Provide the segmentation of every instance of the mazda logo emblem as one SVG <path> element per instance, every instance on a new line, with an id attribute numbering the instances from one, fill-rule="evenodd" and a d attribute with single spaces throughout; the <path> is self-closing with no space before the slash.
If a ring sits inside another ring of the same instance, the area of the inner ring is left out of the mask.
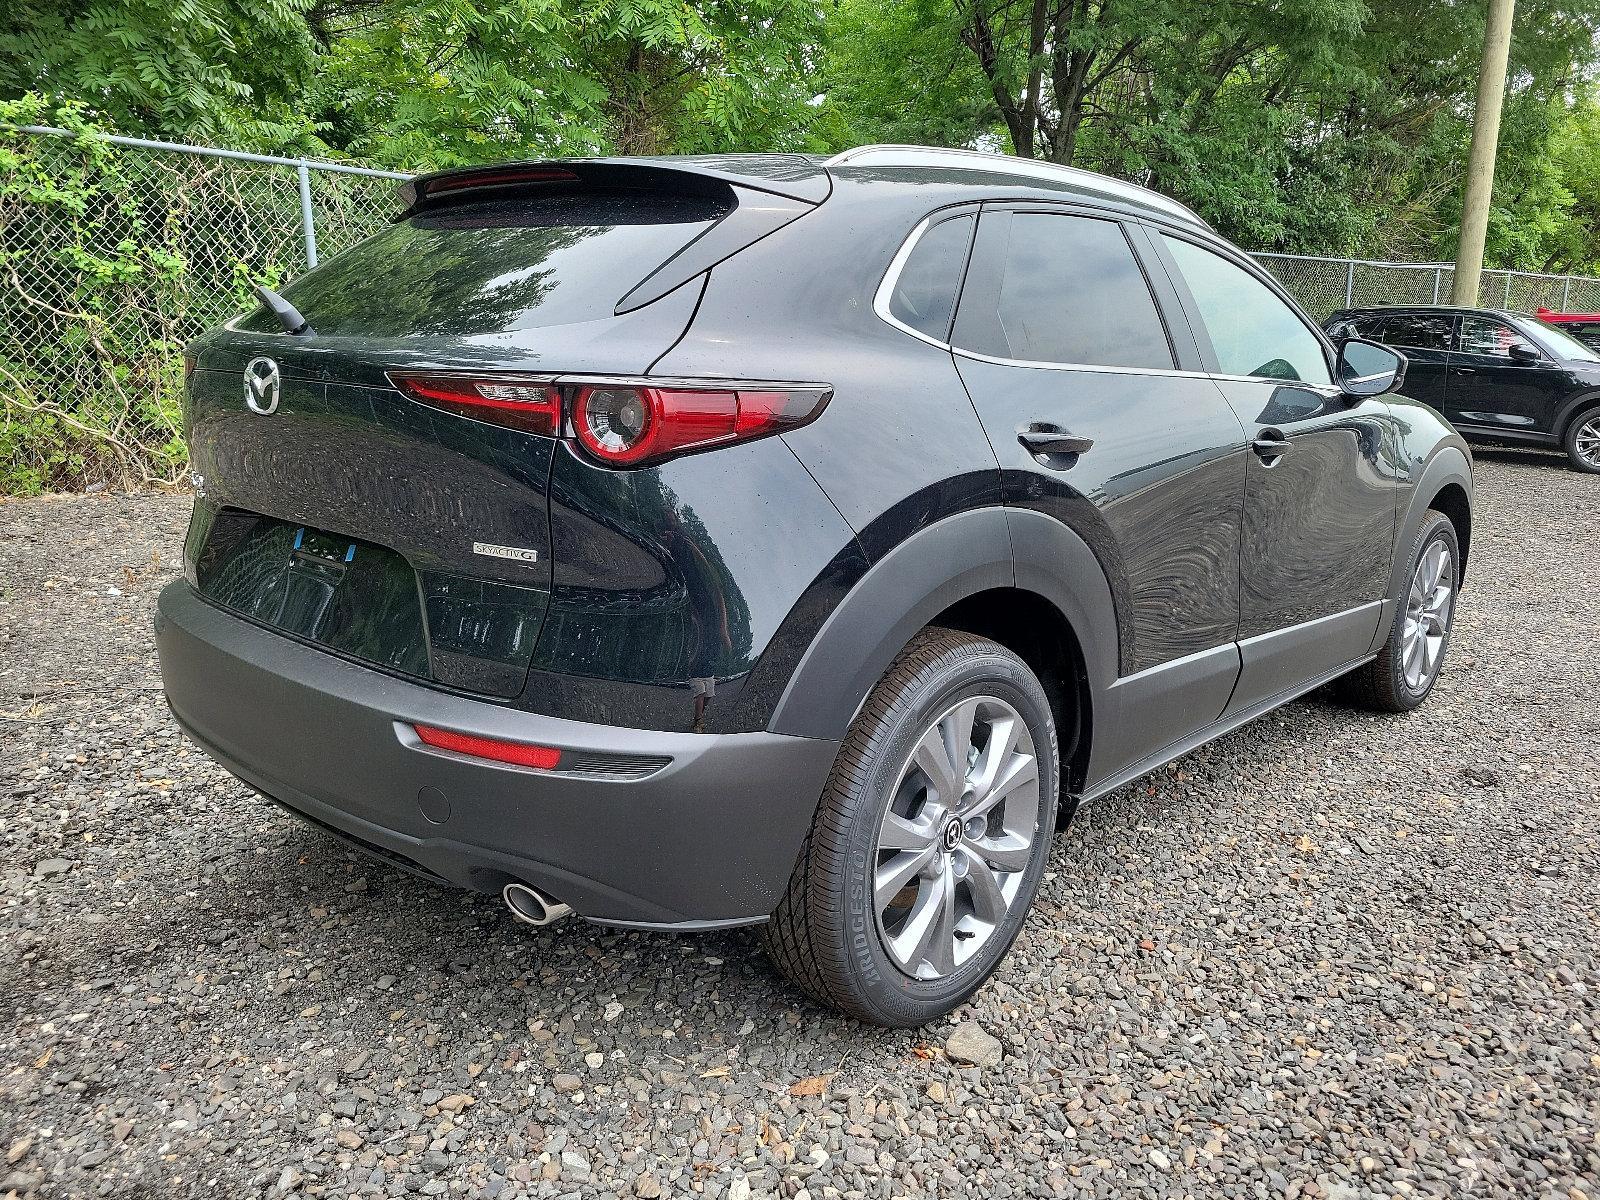
<path id="1" fill-rule="evenodd" d="M 274 412 L 278 406 L 281 388 L 279 368 L 271 358 L 257 357 L 249 362 L 245 369 L 245 403 L 250 410 L 262 415 L 268 415 Z"/>

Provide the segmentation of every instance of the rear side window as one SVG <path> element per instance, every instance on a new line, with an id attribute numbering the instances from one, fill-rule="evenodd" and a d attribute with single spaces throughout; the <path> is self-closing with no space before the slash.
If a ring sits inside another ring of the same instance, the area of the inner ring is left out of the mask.
<path id="1" fill-rule="evenodd" d="M 897 279 L 889 301 L 889 312 L 897 321 L 941 343 L 947 339 L 975 222 L 973 216 L 965 215 L 944 220 L 930 226 L 916 242 Z"/>
<path id="2" fill-rule="evenodd" d="M 415 215 L 388 228 L 297 279 L 283 292 L 320 334 L 383 337 L 480 335 L 599 319 L 613 315 L 617 302 L 639 281 L 734 208 L 734 196 L 681 195 L 619 190 L 557 193 L 461 203 Z M 242 323 L 247 330 L 278 331 L 279 323 L 262 309 Z"/>
<path id="3" fill-rule="evenodd" d="M 1197 305 L 1223 374 L 1330 385 L 1331 379 L 1321 340 L 1281 298 L 1253 275 L 1223 257 L 1186 241 L 1162 235 Z"/>
<path id="4" fill-rule="evenodd" d="M 1450 349 L 1452 320 L 1449 316 L 1421 314 L 1393 314 L 1384 321 L 1381 335 L 1373 338 L 1386 344 L 1403 348 L 1445 351 Z"/>
<path id="5" fill-rule="evenodd" d="M 977 253 L 998 255 L 1000 277 L 995 301 L 969 305 L 963 301 L 955 336 L 957 346 L 985 355 L 1032 362 L 1170 370 L 1175 364 L 1167 336 L 1145 277 L 1120 225 L 1113 221 L 1054 213 L 1008 213 L 984 213 Z"/>
<path id="6" fill-rule="evenodd" d="M 1527 339 L 1504 324 L 1492 319 L 1474 316 L 1462 317 L 1460 351 L 1467 353 L 1509 359 L 1511 347 L 1515 345 L 1532 346 Z"/>

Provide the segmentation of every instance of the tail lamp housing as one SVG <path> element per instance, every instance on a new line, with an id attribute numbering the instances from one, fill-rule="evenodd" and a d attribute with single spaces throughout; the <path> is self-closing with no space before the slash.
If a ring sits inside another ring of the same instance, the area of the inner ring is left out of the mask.
<path id="1" fill-rule="evenodd" d="M 781 433 L 815 421 L 832 397 L 832 388 L 823 384 L 756 381 L 562 377 L 504 374 L 393 372 L 390 381 L 412 400 L 462 416 L 526 432 L 569 440 L 587 458 L 603 466 L 626 469 L 656 464 L 677 456 Z"/>

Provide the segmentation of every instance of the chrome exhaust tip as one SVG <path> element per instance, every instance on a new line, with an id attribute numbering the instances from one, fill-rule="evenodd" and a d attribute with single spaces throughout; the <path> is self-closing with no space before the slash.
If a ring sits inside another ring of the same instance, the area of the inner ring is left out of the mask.
<path id="1" fill-rule="evenodd" d="M 573 910 L 570 906 L 558 901 L 535 888 L 519 882 L 506 884 L 502 891 L 502 897 L 512 915 L 520 921 L 539 927 L 547 926 L 571 914 Z"/>

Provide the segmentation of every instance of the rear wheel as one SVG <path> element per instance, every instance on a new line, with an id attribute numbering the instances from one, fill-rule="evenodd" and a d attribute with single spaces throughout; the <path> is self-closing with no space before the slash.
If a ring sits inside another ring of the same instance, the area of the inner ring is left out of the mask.
<path id="1" fill-rule="evenodd" d="M 1019 932 L 1047 863 L 1057 801 L 1057 736 L 1049 702 L 1037 678 L 1017 656 L 992 641 L 955 631 L 929 630 L 915 638 L 877 685 L 845 740 L 787 891 L 761 936 L 773 963 L 812 997 L 866 1021 L 900 1028 L 926 1024 L 961 1004 L 992 974 Z"/>
<path id="2" fill-rule="evenodd" d="M 1340 690 L 1349 701 L 1378 711 L 1405 712 L 1425 701 L 1438 678 L 1450 638 L 1460 571 L 1460 550 L 1454 526 L 1445 514 L 1429 509 L 1410 547 L 1410 569 L 1400 595 L 1395 598 L 1395 613 L 1388 639 L 1376 659 L 1341 679 Z"/>
<path id="3" fill-rule="evenodd" d="M 1600 473 L 1600 404 L 1579 413 L 1570 423 L 1563 441 L 1565 451 L 1576 470 L 1591 473 Z"/>

